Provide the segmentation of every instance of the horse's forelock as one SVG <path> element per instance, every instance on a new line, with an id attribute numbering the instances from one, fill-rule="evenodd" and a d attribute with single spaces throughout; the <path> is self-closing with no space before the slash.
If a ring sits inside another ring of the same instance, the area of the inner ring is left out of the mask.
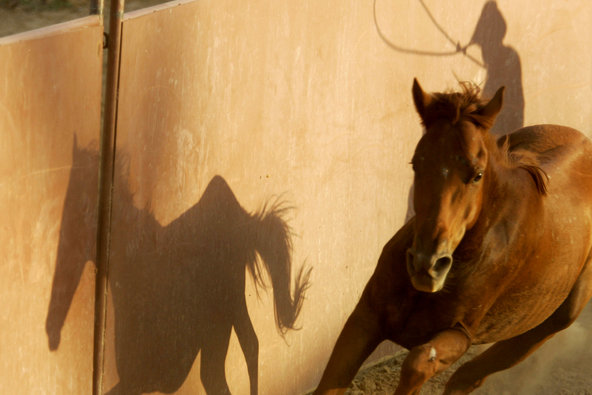
<path id="1" fill-rule="evenodd" d="M 481 97 L 481 90 L 478 85 L 467 81 L 459 82 L 461 87 L 461 91 L 450 91 L 432 94 L 433 100 L 426 110 L 422 120 L 424 125 L 427 129 L 437 121 L 442 120 L 455 124 L 464 119 L 468 119 L 475 122 L 472 115 L 487 103 Z"/>

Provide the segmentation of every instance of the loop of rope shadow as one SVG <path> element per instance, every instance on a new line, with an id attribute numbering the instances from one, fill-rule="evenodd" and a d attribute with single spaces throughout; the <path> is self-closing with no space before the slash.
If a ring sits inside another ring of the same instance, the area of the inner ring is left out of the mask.
<path id="1" fill-rule="evenodd" d="M 398 52 L 416 55 L 431 56 L 452 56 L 461 53 L 470 60 L 479 66 L 485 69 L 485 65 L 475 58 L 466 52 L 468 45 L 462 46 L 459 41 L 454 41 L 438 23 L 425 4 L 423 0 L 418 0 L 432 22 L 436 27 L 449 42 L 456 46 L 455 51 L 444 51 L 440 52 L 420 50 L 402 47 L 389 40 L 380 28 L 377 18 L 376 7 L 377 0 L 373 0 L 373 13 L 375 26 L 379 36 L 389 47 Z"/>

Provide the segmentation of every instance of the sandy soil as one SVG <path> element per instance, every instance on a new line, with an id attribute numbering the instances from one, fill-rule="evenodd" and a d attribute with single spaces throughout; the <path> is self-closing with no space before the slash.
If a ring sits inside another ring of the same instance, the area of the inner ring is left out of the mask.
<path id="1" fill-rule="evenodd" d="M 574 324 L 566 330 L 556 335 L 522 363 L 511 369 L 491 376 L 483 386 L 473 393 L 480 395 L 592 395 L 592 305 L 589 305 Z M 392 357 L 385 359 L 359 372 L 348 393 L 353 395 L 378 394 L 392 394 L 398 384 L 400 367 L 408 351 L 401 351 Z M 421 395 L 441 394 L 448 379 L 457 367 L 488 347 L 486 346 L 475 346 L 459 361 L 448 370 L 430 380 L 422 389 Z"/>
<path id="2" fill-rule="evenodd" d="M 36 11 L 19 8 L 14 9 L 0 8 L 0 37 L 2 37 L 55 24 L 82 17 L 88 14 L 88 6 L 74 6 L 76 7 L 53 10 L 40 10 Z"/>
<path id="3" fill-rule="evenodd" d="M 6 36 L 52 25 L 83 17 L 89 15 L 89 1 L 81 0 L 70 0 L 68 6 L 62 6 L 58 7 L 50 4 L 45 6 L 38 4 L 33 4 L 26 6 L 17 6 L 12 8 L 0 6 L 0 37 Z M 125 10 L 130 11 L 166 2 L 165 0 L 132 0 L 125 2 Z M 109 10 L 109 1 L 105 1 L 104 7 L 107 17 Z M 2 4 L 2 0 L 0 0 L 0 5 Z M 51 0 L 47 1 L 51 4 Z"/>

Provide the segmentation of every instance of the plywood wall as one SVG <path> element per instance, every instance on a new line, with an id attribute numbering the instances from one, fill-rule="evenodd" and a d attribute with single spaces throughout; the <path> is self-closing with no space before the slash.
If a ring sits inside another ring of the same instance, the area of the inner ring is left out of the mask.
<path id="1" fill-rule="evenodd" d="M 0 40 L 0 298 L 2 305 L 0 316 L 0 393 L 37 394 L 90 393 L 92 388 L 92 368 L 95 270 L 93 265 L 96 234 L 96 205 L 101 92 L 102 28 L 98 17 L 90 17 L 61 25 Z"/>
<path id="2" fill-rule="evenodd" d="M 224 1 L 178 2 L 128 15 L 123 24 L 120 94 L 118 114 L 116 168 L 105 389 L 202 393 L 205 385 L 213 392 L 247 393 L 256 376 L 260 394 L 297 394 L 315 386 L 343 323 L 356 302 L 384 244 L 403 223 L 410 210 L 408 202 L 412 173 L 408 163 L 422 131 L 410 97 L 412 78 L 417 77 L 428 92 L 457 87 L 457 79 L 479 82 L 488 96 L 502 84 L 508 86 L 507 105 L 501 124 L 507 129 L 533 123 L 554 122 L 591 132 L 592 58 L 588 50 L 592 8 L 587 1 L 496 2 L 460 0 L 445 3 L 433 1 Z M 269 218 L 291 231 L 292 290 L 285 284 L 273 284 L 263 268 L 266 291 L 249 276 L 245 265 L 256 253 L 263 257 L 261 239 L 275 241 L 271 247 L 279 249 L 282 231 L 250 214 L 276 203 L 288 209 L 272 212 Z M 312 268 L 309 287 L 294 330 L 280 336 L 274 317 L 274 290 L 293 292 L 295 277 L 301 267 Z M 249 380 L 249 365 L 259 367 Z"/>
<path id="3" fill-rule="evenodd" d="M 532 123 L 560 123 L 592 133 L 592 56 L 590 52 L 592 5 L 587 0 L 502 1 L 340 1 L 203 0 L 173 3 L 128 14 L 123 23 L 117 130 L 103 392 L 119 393 L 230 393 L 299 394 L 316 385 L 341 327 L 357 301 L 384 244 L 412 212 L 409 202 L 412 174 L 408 163 L 422 131 L 411 101 L 411 82 L 416 76 L 428 92 L 455 88 L 458 79 L 478 82 L 488 96 L 501 85 L 507 85 L 506 107 L 496 133 Z M 89 18 L 37 32 L 0 40 L 0 267 L 3 308 L 0 325 L 0 393 L 91 393 L 98 153 L 101 84 L 102 28 L 98 18 Z M 298 318 L 292 323 L 290 299 L 309 280 Z"/>

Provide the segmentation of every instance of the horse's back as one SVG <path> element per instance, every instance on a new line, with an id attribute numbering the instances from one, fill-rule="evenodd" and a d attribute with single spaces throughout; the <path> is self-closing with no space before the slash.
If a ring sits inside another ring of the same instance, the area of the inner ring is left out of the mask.
<path id="1" fill-rule="evenodd" d="M 509 152 L 512 153 L 529 152 L 534 154 L 543 167 L 548 164 L 562 159 L 563 157 L 589 153 L 592 153 L 592 142 L 588 137 L 579 131 L 570 127 L 555 125 L 535 125 L 519 129 L 510 134 L 503 136 L 498 139 L 498 145 L 501 146 L 507 143 Z"/>
<path id="2" fill-rule="evenodd" d="M 556 125 L 535 125 L 519 129 L 507 136 L 503 136 L 498 139 L 498 146 L 507 145 L 510 156 L 531 156 L 544 171 L 549 179 L 550 193 L 566 194 L 589 192 L 592 198 L 592 142 L 586 135 L 575 129 L 568 127 Z"/>
<path id="3" fill-rule="evenodd" d="M 548 236 L 544 246 L 539 246 L 539 250 L 549 247 L 547 254 L 550 262 L 565 262 L 570 260 L 577 267 L 585 263 L 581 260 L 592 254 L 592 142 L 587 136 L 575 129 L 556 125 L 536 125 L 520 129 L 508 136 L 508 148 L 510 155 L 519 156 L 530 153 L 547 176 L 547 192 L 543 199 L 543 219 L 539 226 L 541 231 Z"/>

